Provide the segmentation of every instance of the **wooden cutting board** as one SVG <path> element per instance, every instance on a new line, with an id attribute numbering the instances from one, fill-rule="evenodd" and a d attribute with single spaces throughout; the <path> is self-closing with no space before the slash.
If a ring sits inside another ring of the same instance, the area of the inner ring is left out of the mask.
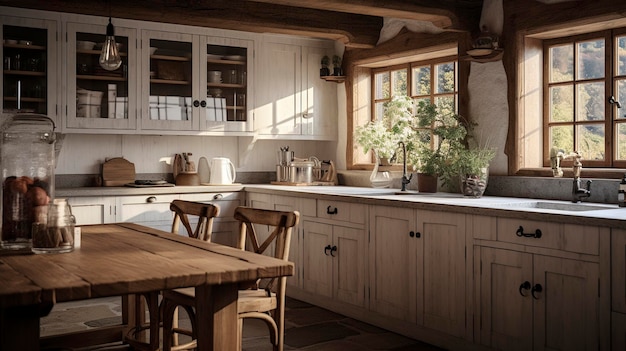
<path id="1" fill-rule="evenodd" d="M 135 182 L 135 165 L 122 157 L 115 158 L 109 159 L 102 164 L 102 178 L 104 186 L 123 186 L 126 184 Z"/>

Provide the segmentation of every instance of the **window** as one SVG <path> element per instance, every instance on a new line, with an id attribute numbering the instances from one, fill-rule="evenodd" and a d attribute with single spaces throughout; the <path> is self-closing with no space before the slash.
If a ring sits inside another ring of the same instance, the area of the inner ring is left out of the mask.
<path id="1" fill-rule="evenodd" d="M 624 30 L 604 31 L 570 37 L 546 40 L 543 43 L 544 69 L 543 109 L 544 129 L 543 147 L 544 151 L 544 167 L 549 165 L 545 157 L 553 146 L 568 152 L 577 151 L 581 153 L 586 167 L 626 167 L 626 29 Z M 620 100 L 625 104 L 621 108 Z"/>
<path id="2" fill-rule="evenodd" d="M 446 57 L 427 61 L 413 62 L 397 66 L 378 68 L 372 71 L 372 120 L 379 120 L 383 118 L 385 103 L 391 100 L 393 96 L 402 95 L 408 95 L 415 101 L 416 105 L 421 101 L 427 101 L 438 106 L 445 113 L 453 113 L 457 111 L 458 94 L 457 65 L 456 57 Z M 431 140 L 431 147 L 434 141 L 432 137 L 425 136 L 426 140 Z"/>

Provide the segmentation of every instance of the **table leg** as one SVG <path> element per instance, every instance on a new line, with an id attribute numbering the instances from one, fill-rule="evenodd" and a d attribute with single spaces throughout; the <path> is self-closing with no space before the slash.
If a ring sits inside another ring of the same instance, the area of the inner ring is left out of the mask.
<path id="1" fill-rule="evenodd" d="M 237 311 L 238 284 L 227 284 L 203 286 L 196 287 L 196 314 L 198 335 L 197 344 L 199 351 L 236 351 L 238 334 Z"/>
<path id="2" fill-rule="evenodd" d="M 40 317 L 47 315 L 50 311 L 52 304 L 44 306 L 42 305 L 34 305 L 15 307 L 0 309 L 0 350 L 22 350 L 26 351 L 35 350 L 39 350 Z"/>

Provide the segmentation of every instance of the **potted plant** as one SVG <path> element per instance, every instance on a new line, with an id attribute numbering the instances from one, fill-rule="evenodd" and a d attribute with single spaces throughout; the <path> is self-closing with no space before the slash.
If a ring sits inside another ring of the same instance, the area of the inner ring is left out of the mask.
<path id="1" fill-rule="evenodd" d="M 338 55 L 334 55 L 332 60 L 333 62 L 333 68 L 334 66 L 333 75 L 336 76 L 342 76 L 343 74 L 341 67 L 342 59 Z"/>
<path id="2" fill-rule="evenodd" d="M 330 62 L 330 58 L 326 55 L 321 59 L 321 64 L 322 68 L 320 70 L 320 76 L 322 77 L 329 76 L 330 74 L 329 66 Z"/>
<path id="3" fill-rule="evenodd" d="M 459 181 L 463 194 L 469 196 L 480 197 L 485 190 L 489 164 L 495 155 L 495 150 L 487 146 L 481 146 L 477 145 L 471 133 L 475 126 L 457 114 L 450 112 L 446 113 L 440 108 L 427 102 L 420 102 L 416 115 L 416 124 L 413 128 L 415 135 L 413 139 L 416 144 L 415 164 L 418 168 L 418 172 L 430 175 L 436 178 L 441 178 L 444 186 L 452 187 Z M 420 177 L 418 173 L 418 188 L 420 183 Z M 432 133 L 427 128 L 432 129 Z"/>

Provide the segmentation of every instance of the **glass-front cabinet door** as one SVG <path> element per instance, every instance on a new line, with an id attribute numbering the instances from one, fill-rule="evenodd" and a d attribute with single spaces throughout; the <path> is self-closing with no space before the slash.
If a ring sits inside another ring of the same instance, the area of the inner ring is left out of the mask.
<path id="1" fill-rule="evenodd" d="M 201 129 L 210 132 L 244 132 L 251 131 L 252 125 L 249 113 L 251 109 L 247 101 L 253 101 L 251 95 L 252 91 L 246 88 L 251 85 L 252 74 L 250 69 L 253 51 L 253 41 L 249 40 L 215 37 L 207 37 L 202 44 L 206 47 L 206 73 L 201 71 L 206 78 L 206 108 L 202 110 L 204 114 L 201 118 Z"/>
<path id="2" fill-rule="evenodd" d="M 67 104 L 66 108 L 67 118 L 66 129 L 128 130 L 136 129 L 137 113 L 137 67 L 136 30 L 115 25 L 115 37 L 122 61 L 122 65 L 116 70 L 112 71 L 106 70 L 99 65 L 99 58 L 105 39 L 106 25 L 100 25 L 76 23 L 67 23 Z"/>
<path id="3" fill-rule="evenodd" d="M 47 115 L 55 119 L 57 112 L 57 70 L 55 66 L 57 62 L 57 21 L 0 16 L 0 32 L 3 42 L 0 52 L 3 59 L 3 67 L 1 73 L 2 86 L 0 88 L 1 102 L 1 111 L 5 113 L 37 113 Z"/>
<path id="4" fill-rule="evenodd" d="M 198 79 L 200 75 L 197 61 L 199 45 L 197 36 L 191 34 L 143 30 L 142 35 L 142 113 L 141 130 L 173 131 L 190 131 L 199 129 L 199 116 L 200 96 Z"/>

